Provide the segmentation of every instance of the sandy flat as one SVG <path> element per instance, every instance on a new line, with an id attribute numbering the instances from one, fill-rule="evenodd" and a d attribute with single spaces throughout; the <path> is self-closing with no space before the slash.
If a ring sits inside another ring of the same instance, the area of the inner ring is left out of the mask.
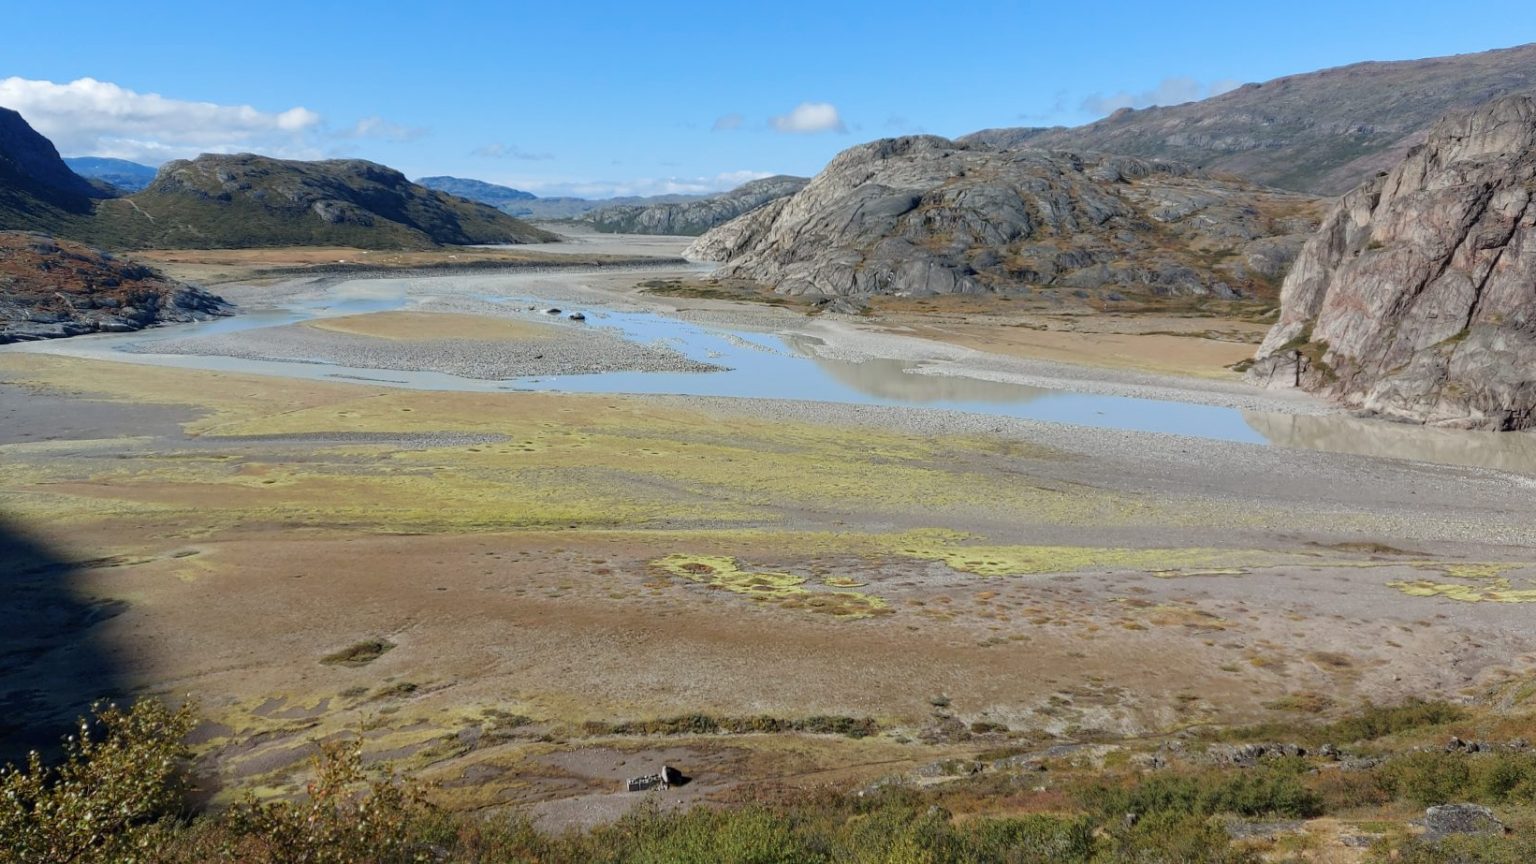
<path id="1" fill-rule="evenodd" d="M 508 318 L 493 318 L 464 314 L 397 311 L 326 318 L 306 322 L 305 326 L 320 330 L 389 340 L 420 341 L 461 339 L 483 341 L 539 341 L 557 339 L 562 332 L 551 324 Z"/>

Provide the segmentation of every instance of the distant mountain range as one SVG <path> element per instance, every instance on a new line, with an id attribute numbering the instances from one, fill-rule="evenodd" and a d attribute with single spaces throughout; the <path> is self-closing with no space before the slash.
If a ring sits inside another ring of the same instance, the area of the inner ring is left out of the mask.
<path id="1" fill-rule="evenodd" d="M 619 205 L 646 205 L 694 200 L 710 196 L 677 194 L 653 196 L 628 196 L 603 199 L 589 199 L 570 196 L 540 197 L 525 191 L 474 179 L 449 176 L 421 177 L 417 182 L 429 188 L 457 195 L 496 207 L 509 215 L 521 218 L 548 220 L 563 220 L 576 219 L 592 211 L 605 207 Z"/>
<path id="2" fill-rule="evenodd" d="M 416 182 L 424 187 L 454 195 L 500 208 L 508 204 L 534 200 L 538 197 L 528 192 L 509 187 L 472 179 L 449 176 L 420 177 Z"/>
<path id="3" fill-rule="evenodd" d="M 417 181 L 424 186 L 489 204 L 515 217 L 548 220 L 574 220 L 587 223 L 600 232 L 619 233 L 697 235 L 779 197 L 792 194 L 808 182 L 806 178 L 779 175 L 750 182 L 726 192 L 710 194 L 678 194 L 587 199 L 567 196 L 542 198 L 525 191 L 472 179 L 447 176 L 425 177 Z"/>
<path id="4" fill-rule="evenodd" d="M 0 108 L 0 230 L 39 231 L 115 249 L 158 247 L 230 248 L 293 245 L 342 245 L 373 249 L 422 248 L 442 244 L 518 243 L 551 241 L 559 238 L 490 207 L 411 183 L 398 171 L 363 160 L 289 161 L 248 154 L 210 155 L 166 164 L 147 187 L 129 197 L 94 185 L 71 170 L 51 143 L 15 112 Z"/>
<path id="5" fill-rule="evenodd" d="M 997 147 L 1099 152 L 1179 161 L 1208 170 L 1226 171 L 1271 186 L 1324 195 L 1338 195 L 1399 162 L 1410 147 L 1424 141 L 1430 128 L 1446 113 L 1467 110 L 1498 97 L 1536 90 L 1536 44 L 1486 52 L 1410 61 L 1369 62 L 1249 84 L 1217 97 L 1181 105 L 1122 110 L 1098 122 L 1079 127 L 987 129 L 959 140 Z"/>
<path id="6" fill-rule="evenodd" d="M 641 234 L 698 235 L 775 200 L 795 194 L 809 182 L 808 178 L 778 175 L 749 182 L 728 192 L 681 202 L 634 204 L 611 204 L 584 214 L 581 220 L 590 223 L 600 232 Z"/>
<path id="7" fill-rule="evenodd" d="M 136 192 L 148 186 L 154 179 L 158 168 L 122 159 L 95 157 L 68 157 L 63 160 L 75 173 L 85 178 L 103 181 L 126 193 Z"/>

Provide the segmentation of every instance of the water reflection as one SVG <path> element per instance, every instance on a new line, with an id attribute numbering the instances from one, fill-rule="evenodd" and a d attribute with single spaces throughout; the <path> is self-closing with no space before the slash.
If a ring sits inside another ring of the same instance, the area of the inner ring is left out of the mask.
<path id="1" fill-rule="evenodd" d="M 1245 413 L 1245 421 L 1274 445 L 1387 458 L 1396 458 L 1485 468 L 1536 475 L 1536 432 L 1483 432 L 1434 428 L 1340 415 L 1315 416 Z"/>
<path id="2" fill-rule="evenodd" d="M 635 343 L 665 345 L 690 358 L 725 370 L 717 372 L 617 372 L 490 380 L 465 378 L 445 373 L 352 367 L 303 359 L 251 360 L 230 356 L 156 354 L 155 342 L 187 336 L 226 334 L 297 323 L 315 318 L 408 309 L 421 300 L 413 294 L 439 285 L 431 277 L 415 280 L 357 280 L 329 286 L 319 297 L 296 298 L 278 308 L 250 310 L 230 318 L 128 334 L 105 334 L 52 342 L 12 345 L 0 350 L 36 351 L 94 358 L 319 380 L 360 380 L 419 389 L 489 392 L 512 390 L 712 396 L 759 399 L 789 399 L 865 405 L 914 406 L 1093 427 L 1148 432 L 1472 466 L 1536 474 L 1536 433 L 1482 433 L 1424 428 L 1341 416 L 1299 416 L 1250 413 L 1224 407 L 1044 389 L 959 375 L 914 373 L 911 362 L 897 358 L 842 360 L 823 356 L 821 340 L 801 334 L 770 334 L 695 323 L 651 312 L 585 306 L 589 324 L 566 327 L 567 337 L 580 340 L 589 328 L 603 328 Z M 547 321 L 537 310 L 549 305 L 537 297 L 506 291 L 497 295 L 471 294 L 475 299 L 503 304 L 511 314 Z M 451 295 L 454 282 L 440 283 Z"/>
<path id="3" fill-rule="evenodd" d="M 783 341 L 800 354 L 810 358 L 822 373 L 862 394 L 898 403 L 915 404 L 948 403 L 1012 403 L 1026 402 L 1051 394 L 1049 390 L 961 376 L 920 374 L 908 371 L 912 364 L 900 359 L 876 358 L 856 362 L 822 358 L 815 351 L 823 342 L 812 337 L 786 334 Z"/>

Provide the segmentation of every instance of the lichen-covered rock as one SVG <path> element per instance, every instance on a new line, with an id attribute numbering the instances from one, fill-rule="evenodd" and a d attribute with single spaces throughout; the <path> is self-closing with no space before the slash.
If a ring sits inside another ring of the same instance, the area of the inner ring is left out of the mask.
<path id="1" fill-rule="evenodd" d="M 1301 252 L 1283 286 L 1281 315 L 1259 350 L 1249 379 L 1266 386 L 1303 386 L 1358 409 L 1393 418 L 1436 425 L 1509 430 L 1536 426 L 1536 207 L 1536 100 L 1521 96 L 1498 100 L 1470 113 L 1448 117 L 1394 169 L 1344 196 Z"/>
<path id="2" fill-rule="evenodd" d="M 1151 295 L 1273 296 L 1279 273 L 1305 240 L 1321 208 L 1313 197 L 1265 189 L 1236 179 L 1215 177 L 1171 162 L 1026 150 L 1001 152 L 929 135 L 873 141 L 842 152 L 800 192 L 771 202 L 700 237 L 684 254 L 693 259 L 723 262 L 722 274 L 767 283 L 782 293 L 832 296 L 923 295 L 1025 290 L 1038 287 L 1137 290 Z"/>
<path id="3" fill-rule="evenodd" d="M 1457 803 L 1430 807 L 1426 810 L 1424 821 L 1427 838 L 1433 840 L 1456 834 L 1497 836 L 1504 833 L 1505 827 L 1489 808 L 1475 804 Z"/>
<path id="4" fill-rule="evenodd" d="M 196 321 L 229 314 L 231 309 L 220 297 L 174 280 L 153 269 L 88 246 L 33 233 L 0 231 L 0 343 L 65 337 L 95 332 L 125 332 L 160 323 Z"/>

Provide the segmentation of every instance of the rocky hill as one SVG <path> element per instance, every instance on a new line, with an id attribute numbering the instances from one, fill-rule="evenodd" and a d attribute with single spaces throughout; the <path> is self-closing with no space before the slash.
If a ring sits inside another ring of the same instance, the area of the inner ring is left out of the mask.
<path id="1" fill-rule="evenodd" d="M 216 296 L 168 278 L 157 271 L 88 246 L 28 232 L 0 231 L 0 343 L 69 336 L 101 331 L 129 331 L 160 323 L 193 321 L 228 314 L 228 306 Z"/>
<path id="2" fill-rule="evenodd" d="M 104 193 L 69 169 L 49 140 L 37 132 L 15 111 L 0 107 L 0 230 L 17 229 L 60 231 L 76 234 L 83 233 L 95 206 L 92 199 Z"/>
<path id="3" fill-rule="evenodd" d="M 534 200 L 538 197 L 526 191 L 473 179 L 448 176 L 422 177 L 415 182 L 427 188 L 486 204 L 502 209 L 507 205 Z"/>
<path id="4" fill-rule="evenodd" d="M 581 221 L 590 222 L 599 232 L 643 234 L 690 235 L 695 236 L 772 201 L 798 192 L 809 182 L 807 178 L 778 175 L 751 181 L 725 193 L 684 202 L 609 206 L 585 214 Z"/>
<path id="5" fill-rule="evenodd" d="M 249 154 L 204 155 L 194 160 L 177 160 L 164 165 L 148 188 L 126 199 L 103 201 L 96 214 L 95 237 L 116 248 L 173 247 L 244 247 L 294 245 L 340 245 L 367 248 L 421 248 L 441 244 L 519 243 L 552 241 L 558 238 L 485 205 L 416 185 L 391 168 L 362 160 L 290 161 Z"/>
<path id="6" fill-rule="evenodd" d="M 696 259 L 724 262 L 720 274 L 770 284 L 780 293 L 842 296 L 1062 289 L 1112 298 L 1119 293 L 1272 296 L 1300 246 L 1315 226 L 1322 205 L 1310 196 L 1262 188 L 1234 178 L 1215 176 L 1169 162 L 1122 157 L 1092 157 L 1027 150 L 1001 152 L 930 136 L 879 140 L 844 151 L 798 193 L 771 202 L 698 238 L 685 254 Z"/>
<path id="7" fill-rule="evenodd" d="M 140 191 L 151 183 L 157 174 L 157 168 L 122 159 L 95 157 L 73 157 L 64 159 L 69 168 L 79 175 L 88 179 L 103 181 L 121 192 L 130 193 Z"/>
<path id="8" fill-rule="evenodd" d="M 1497 429 L 1536 427 L 1536 138 L 1536 98 L 1507 97 L 1471 112 L 1447 118 L 1396 167 L 1344 196 L 1303 250 L 1283 286 L 1281 317 L 1265 339 L 1249 377 L 1269 386 L 1301 385 L 1360 409 L 1395 418 L 1432 424 Z"/>
<path id="9" fill-rule="evenodd" d="M 1413 61 L 1363 63 L 1247 85 L 1224 95 L 1182 105 L 1123 110 L 1095 123 L 1075 128 L 986 129 L 961 140 L 997 146 L 1096 151 L 1178 161 L 1234 173 L 1264 184 L 1324 195 L 1339 195 L 1400 161 L 1409 148 L 1422 142 L 1430 127 L 1448 112 L 1467 110 L 1504 95 L 1536 91 L 1536 48 L 1536 44 L 1501 50 Z"/>
<path id="10" fill-rule="evenodd" d="M 35 130 L 16 112 L 0 107 L 0 169 L 15 177 L 24 179 L 37 186 L 60 194 L 90 197 L 96 194 L 95 188 L 85 179 L 74 173 L 62 159 L 51 142 Z"/>

